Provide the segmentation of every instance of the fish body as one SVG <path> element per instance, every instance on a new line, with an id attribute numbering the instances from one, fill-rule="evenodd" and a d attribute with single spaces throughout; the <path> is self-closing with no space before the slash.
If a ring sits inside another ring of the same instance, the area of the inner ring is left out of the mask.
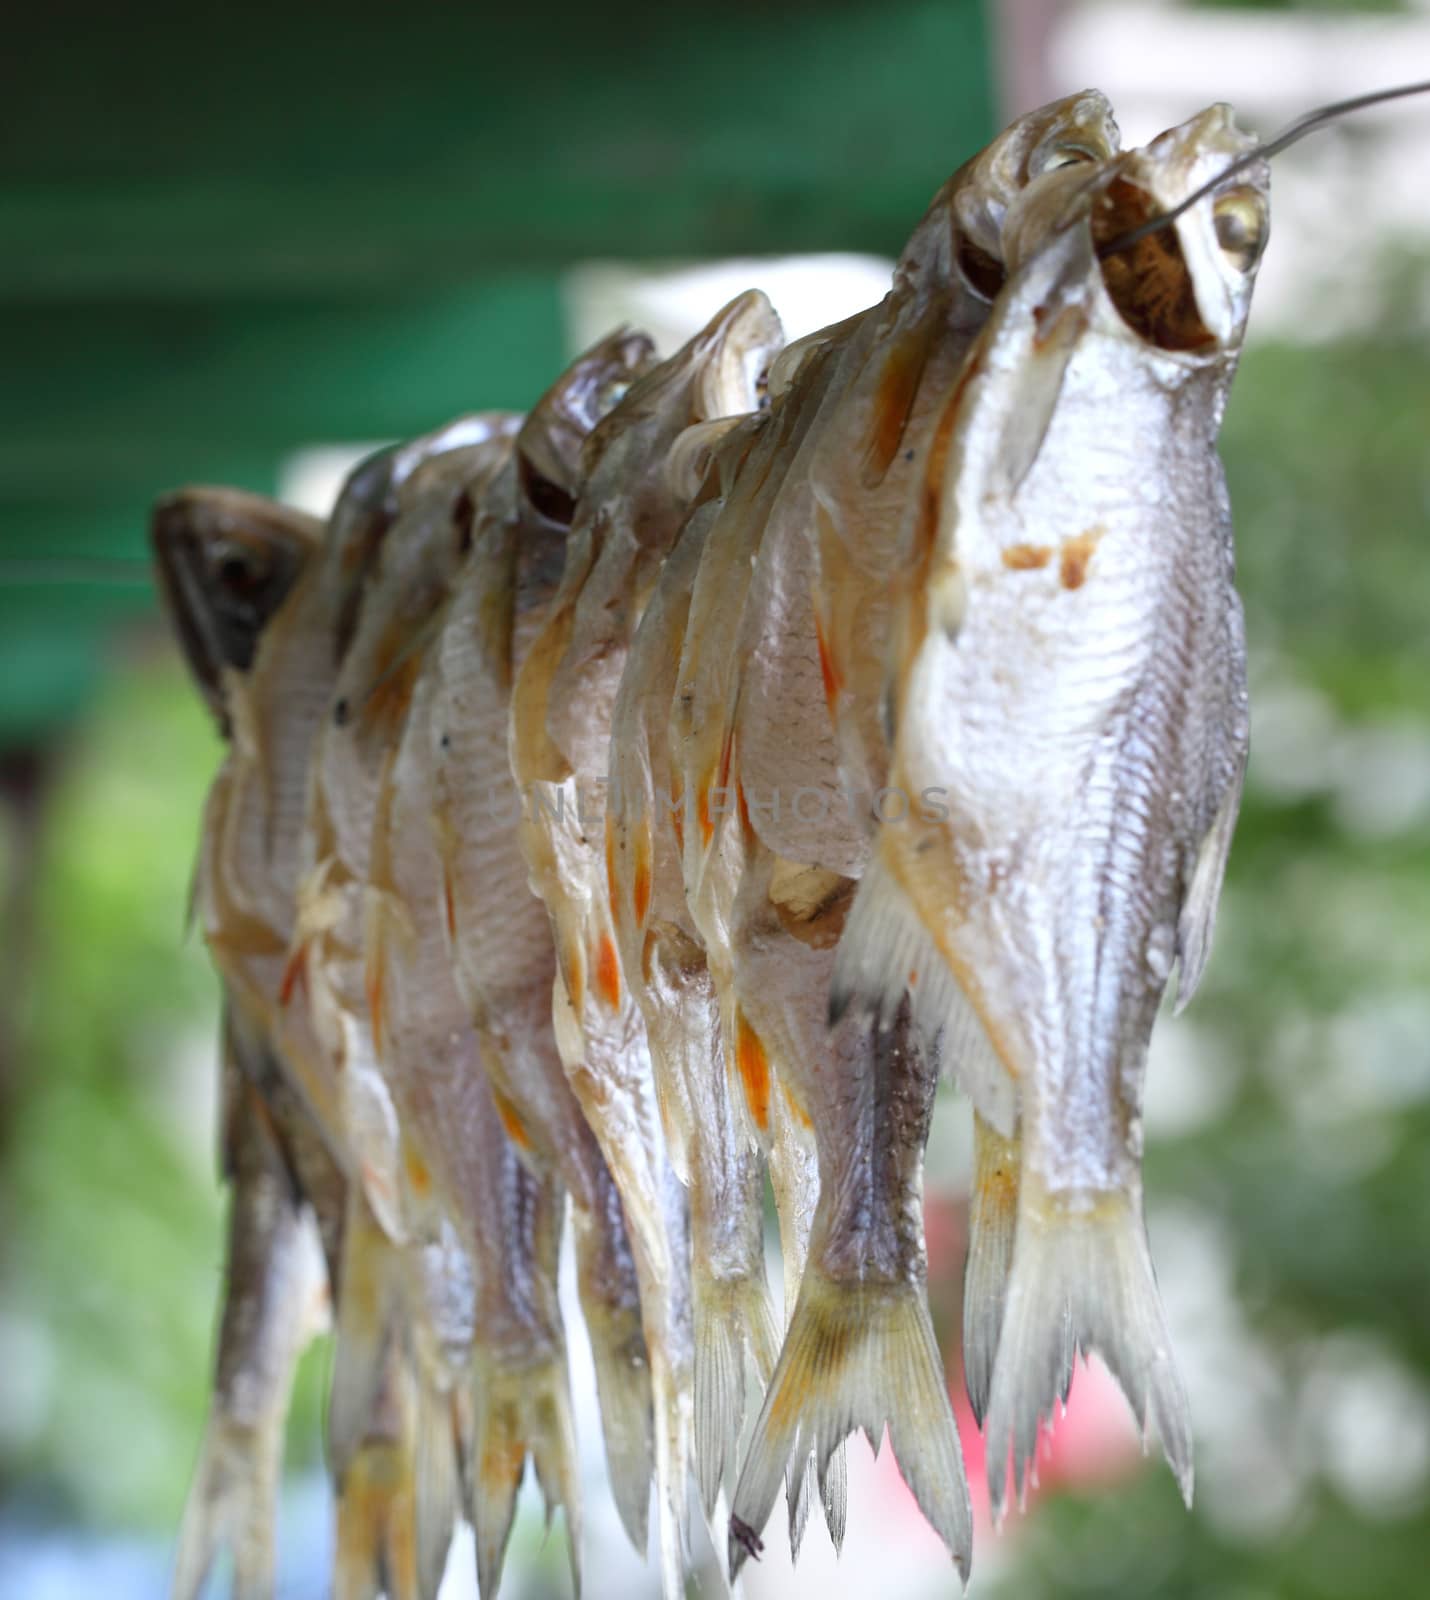
<path id="1" fill-rule="evenodd" d="M 405 737 L 379 789 L 370 874 L 372 894 L 364 947 L 370 986 L 387 997 L 374 1033 L 378 1057 L 393 1093 L 404 1131 L 405 1178 L 421 1230 L 431 1240 L 440 1240 L 445 1216 L 472 1265 L 475 1299 L 471 1360 L 467 1378 L 471 1423 L 468 1509 L 477 1536 L 479 1579 L 484 1593 L 495 1595 L 526 1458 L 531 1455 L 550 1510 L 561 1504 L 566 1512 L 574 1577 L 578 1572 L 580 1505 L 564 1335 L 555 1286 L 565 1198 L 557 1181 L 539 1177 L 522 1161 L 505 1127 L 483 1066 L 478 1033 L 455 983 L 442 911 L 441 864 L 431 833 L 430 770 L 425 759 L 433 694 L 420 682 L 409 711 Z"/>
<path id="2" fill-rule="evenodd" d="M 764 1273 L 762 1163 L 733 1102 L 717 991 L 685 895 L 679 841 L 672 819 L 668 725 L 689 601 L 707 527 L 718 506 L 713 502 L 694 512 L 663 566 L 658 586 L 636 632 L 614 710 L 608 788 L 613 801 L 613 910 L 622 971 L 627 972 L 644 1020 L 670 1157 L 689 1195 L 694 1336 L 694 1454 L 702 1504 L 709 1519 L 733 1469 L 745 1412 L 747 1360 L 763 1386 L 771 1374 L 777 1344 Z"/>
<path id="3" fill-rule="evenodd" d="M 213 1398 L 181 1529 L 171 1592 L 180 1600 L 197 1595 L 222 1545 L 233 1546 L 235 1595 L 252 1598 L 272 1593 L 275 1581 L 274 1526 L 294 1366 L 311 1336 L 321 1330 L 338 1291 L 346 1181 L 281 1062 L 230 999 L 226 999 L 221 1034 L 222 1089 L 221 1170 L 232 1191 Z M 152 536 L 161 593 L 191 673 L 225 737 L 231 732 L 230 700 L 252 668 L 259 641 L 322 543 L 322 524 L 289 509 L 238 491 L 196 488 L 166 496 L 154 509 Z"/>
<path id="4" fill-rule="evenodd" d="M 908 618 L 892 771 L 909 792 L 938 789 L 946 816 L 919 826 L 880 829 L 877 867 L 866 878 L 845 940 L 906 954 L 909 910 L 928 941 L 921 958 L 953 975 L 1016 1086 L 1021 1162 L 1011 1273 L 989 1390 L 987 1425 L 995 1509 L 1010 1445 L 1020 1492 L 1040 1423 L 1066 1386 L 1076 1350 L 1100 1352 L 1142 1420 L 1154 1425 L 1185 1494 L 1191 1488 L 1186 1398 L 1175 1370 L 1146 1243 L 1140 1177 L 1142 1084 L 1151 1029 L 1174 961 L 1181 961 L 1183 1000 L 1201 975 L 1247 750 L 1245 654 L 1225 488 L 1214 444 L 1248 309 L 1255 260 L 1242 235 L 1265 235 L 1265 171 L 1136 245 L 1127 258 L 1098 259 L 1096 246 L 1175 202 L 1247 148 L 1224 107 L 1215 107 L 1140 151 L 1107 162 L 1069 196 L 1045 193 L 1005 220 L 1005 246 L 1016 269 L 950 403 L 949 452 L 926 469 L 936 528 L 921 600 Z M 1013 1131 L 994 1105 L 980 1107 L 1001 1134 Z"/>
<path id="5" fill-rule="evenodd" d="M 570 420 L 575 407 L 584 407 L 587 428 L 649 359 L 646 341 L 622 333 L 575 363 L 522 429 L 513 463 L 481 501 L 471 556 L 462 571 L 447 618 L 424 666 L 433 698 L 425 725 L 432 797 L 432 838 L 441 862 L 440 900 L 458 989 L 480 1036 L 482 1057 L 505 1126 L 534 1173 L 559 1178 L 572 1201 L 579 1289 L 593 1348 L 611 1479 L 624 1524 L 639 1549 L 645 1549 L 653 1447 L 649 1369 L 640 1317 L 639 1291 L 623 1211 L 606 1161 L 567 1080 L 556 1042 L 550 1005 L 557 961 L 546 908 L 530 889 L 519 837 L 520 796 L 509 763 L 511 683 L 545 624 L 561 574 L 568 527 L 557 515 L 579 491 L 581 431 Z"/>
<path id="6" fill-rule="evenodd" d="M 532 883 L 548 909 L 559 962 L 552 1007 L 562 1062 L 619 1190 L 636 1256 L 655 1410 L 657 1497 L 663 1587 L 668 1594 L 680 1594 L 691 1361 L 684 1194 L 668 1162 L 643 1019 L 619 966 L 598 797 L 607 776 L 611 716 L 629 644 L 663 558 L 683 521 L 684 499 L 664 470 L 675 437 L 694 424 L 753 409 L 756 382 L 778 329 L 764 296 L 749 293 L 727 307 L 678 353 L 644 375 L 595 431 L 562 579 L 548 622 L 524 661 L 512 698 L 512 766 L 524 800 L 520 838 Z"/>

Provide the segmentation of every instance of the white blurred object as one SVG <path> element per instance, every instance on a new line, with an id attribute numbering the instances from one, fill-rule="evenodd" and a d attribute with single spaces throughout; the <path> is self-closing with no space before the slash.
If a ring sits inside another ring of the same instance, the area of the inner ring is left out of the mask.
<path id="1" fill-rule="evenodd" d="M 380 446 L 382 442 L 344 443 L 305 446 L 290 453 L 280 462 L 277 497 L 280 501 L 315 516 L 327 518 L 339 491 L 351 469 Z"/>
<path id="2" fill-rule="evenodd" d="M 1050 26 L 1042 79 L 1052 97 L 1095 86 L 1109 95 L 1126 144 L 1143 143 L 1212 102 L 1227 101 L 1235 107 L 1240 125 L 1266 138 L 1307 110 L 1365 92 L 1425 77 L 1430 58 L 1430 17 L 1209 9 L 1118 2 L 1067 6 Z M 1423 247 L 1430 239 L 1423 156 L 1430 141 L 1430 95 L 1371 108 L 1311 136 L 1273 161 L 1272 238 L 1258 282 L 1250 333 L 1316 343 L 1374 323 L 1380 308 L 1370 269 L 1392 240 Z"/>
<path id="3" fill-rule="evenodd" d="M 764 290 L 774 304 L 790 341 L 839 321 L 880 301 L 890 286 L 893 263 L 883 258 L 854 254 L 821 254 L 805 256 L 737 259 L 656 267 L 617 262 L 590 262 L 571 269 L 563 278 L 562 296 L 566 314 L 568 347 L 574 353 L 585 348 L 624 321 L 649 333 L 661 354 L 671 353 L 700 328 L 723 304 L 750 287 Z M 937 183 L 938 175 L 931 175 L 930 195 Z"/>

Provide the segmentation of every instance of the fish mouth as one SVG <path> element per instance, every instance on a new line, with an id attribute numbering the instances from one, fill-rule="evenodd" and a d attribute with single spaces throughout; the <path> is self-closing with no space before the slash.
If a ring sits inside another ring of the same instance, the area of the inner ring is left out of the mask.
<path id="1" fill-rule="evenodd" d="M 1108 297 L 1121 319 L 1138 337 L 1160 349 L 1175 353 L 1204 353 L 1217 347 L 1218 339 L 1203 319 L 1194 283 L 1176 226 L 1167 226 L 1099 259 L 1102 279 Z M 1094 246 L 1100 248 L 1159 216 L 1165 208 L 1153 194 L 1122 174 L 1111 179 L 1093 208 L 1090 222 Z"/>

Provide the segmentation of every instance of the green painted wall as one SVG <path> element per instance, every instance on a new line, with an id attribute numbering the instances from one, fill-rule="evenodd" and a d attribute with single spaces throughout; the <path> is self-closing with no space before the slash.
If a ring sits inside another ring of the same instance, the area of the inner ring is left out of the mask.
<path id="1" fill-rule="evenodd" d="M 7 19 L 0 107 L 0 740 L 60 717 L 101 660 L 105 622 L 146 610 L 145 589 L 32 581 L 19 559 L 142 558 L 146 505 L 178 481 L 219 480 L 270 490 L 280 455 L 299 443 L 410 434 L 467 407 L 528 404 L 560 364 L 559 272 L 572 261 L 833 249 L 896 250 L 943 176 L 989 135 L 992 119 L 984 21 L 976 0 L 678 5 L 521 5 L 491 16 L 475 5 L 356 3 L 302 7 L 261 1 L 216 12 L 89 4 L 27 9 Z"/>

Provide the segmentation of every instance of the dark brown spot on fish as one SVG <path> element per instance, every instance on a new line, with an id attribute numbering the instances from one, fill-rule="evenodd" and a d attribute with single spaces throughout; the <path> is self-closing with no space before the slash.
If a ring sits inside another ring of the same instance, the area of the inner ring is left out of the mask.
<path id="1" fill-rule="evenodd" d="M 350 712 L 349 701 L 344 697 L 340 697 L 336 702 L 333 709 L 333 717 L 335 725 L 342 727 L 346 725 Z"/>
<path id="2" fill-rule="evenodd" d="M 1002 553 L 1003 564 L 1011 570 L 1024 571 L 1040 569 L 1046 567 L 1052 558 L 1052 550 L 1049 546 L 1020 543 L 1005 548 Z"/>
<path id="3" fill-rule="evenodd" d="M 1091 559 L 1104 530 L 1098 526 L 1063 542 L 1060 561 L 1060 580 L 1064 588 L 1071 590 L 1079 589 L 1086 580 Z"/>

